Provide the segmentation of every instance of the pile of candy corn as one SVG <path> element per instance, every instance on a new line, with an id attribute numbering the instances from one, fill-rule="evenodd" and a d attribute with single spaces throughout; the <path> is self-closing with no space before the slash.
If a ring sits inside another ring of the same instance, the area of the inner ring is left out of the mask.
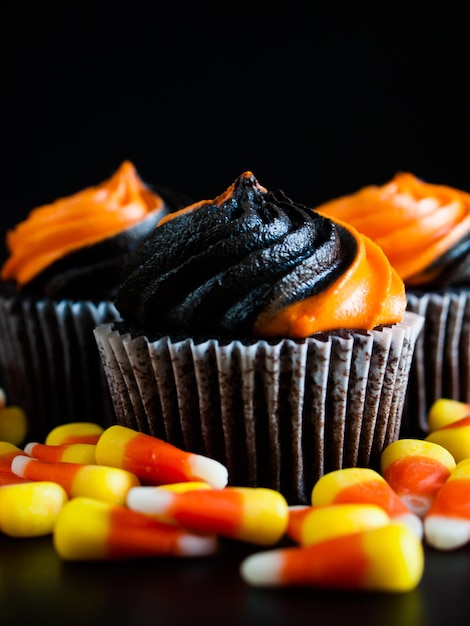
<path id="1" fill-rule="evenodd" d="M 13 537 L 51 536 L 56 553 L 64 560 L 91 560 L 165 556 L 196 557 L 216 553 L 221 538 L 250 543 L 259 548 L 240 562 L 240 575 L 247 584 L 259 587 L 300 586 L 402 593 L 416 588 L 422 577 L 425 563 L 424 544 L 438 550 L 454 550 L 470 542 L 470 405 L 452 400 L 439 399 L 429 411 L 429 435 L 424 439 L 398 439 L 382 452 L 380 472 L 369 468 L 346 468 L 326 473 L 314 484 L 309 505 L 289 505 L 281 493 L 269 488 L 230 486 L 227 468 L 217 460 L 182 450 L 155 437 L 116 424 L 107 428 L 86 422 L 64 424 L 51 430 L 44 442 L 30 442 L 19 448 L 26 431 L 25 416 L 14 407 L 8 407 L 3 392 L 0 398 L 0 532 Z"/>

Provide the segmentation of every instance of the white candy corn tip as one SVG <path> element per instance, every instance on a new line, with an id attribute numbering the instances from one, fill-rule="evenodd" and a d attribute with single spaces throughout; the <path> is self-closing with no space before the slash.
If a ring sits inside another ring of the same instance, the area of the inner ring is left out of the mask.
<path id="1" fill-rule="evenodd" d="M 436 549 L 445 551 L 457 549 L 465 545 L 470 542 L 470 520 L 451 518 L 438 515 L 431 515 L 424 520 L 424 535 L 428 544 Z"/>
<path id="2" fill-rule="evenodd" d="M 126 504 L 131 510 L 152 515 L 164 515 L 175 496 L 172 492 L 148 486 L 133 487 L 128 490 L 126 497 Z"/>
<path id="3" fill-rule="evenodd" d="M 418 539 L 422 540 L 424 532 L 423 527 L 423 522 L 420 517 L 415 514 L 410 512 L 410 513 L 401 514 L 391 520 L 408 527 Z"/>
<path id="4" fill-rule="evenodd" d="M 214 488 L 224 488 L 228 483 L 228 470 L 223 464 L 218 461 L 202 455 L 194 454 L 191 457 L 190 462 L 194 480 L 200 480 L 206 482 Z"/>
<path id="5" fill-rule="evenodd" d="M 415 495 L 404 495 L 400 496 L 402 500 L 405 505 L 412 513 L 416 515 L 421 519 L 423 519 L 427 513 L 433 501 L 431 497 L 423 495 L 413 494 Z"/>
<path id="6" fill-rule="evenodd" d="M 178 540 L 179 553 L 181 556 L 194 557 L 214 554 L 218 548 L 218 541 L 215 535 L 200 536 L 187 534 L 188 535 L 181 536 Z"/>
<path id="7" fill-rule="evenodd" d="M 37 444 L 37 442 L 30 442 L 24 446 L 24 451 L 26 454 L 31 456 L 34 448 Z"/>
<path id="8" fill-rule="evenodd" d="M 264 586 L 268 587 L 281 586 L 281 574 L 280 570 L 282 565 L 282 557 L 274 550 L 251 555 L 244 559 L 240 566 L 240 575 L 245 582 L 250 585 L 260 587 Z"/>
<path id="9" fill-rule="evenodd" d="M 11 472 L 16 475 L 20 477 L 24 477 L 24 472 L 27 465 L 32 460 L 30 456 L 22 455 L 18 455 L 12 459 L 11 466 Z"/>

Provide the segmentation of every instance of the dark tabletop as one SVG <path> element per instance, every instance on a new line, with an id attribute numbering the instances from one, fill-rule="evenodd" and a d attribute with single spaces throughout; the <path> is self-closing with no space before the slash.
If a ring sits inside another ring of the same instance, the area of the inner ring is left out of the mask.
<path id="1" fill-rule="evenodd" d="M 0 536 L 0 601 L 2 626 L 23 625 L 28 618 L 33 623 L 79 625 L 129 624 L 133 626 L 164 625 L 220 624 L 224 626 L 257 624 L 275 626 L 288 623 L 336 626 L 431 626 L 462 622 L 462 616 L 469 616 L 470 546 L 448 554 L 426 549 L 424 575 L 418 587 L 411 592 L 398 594 L 355 592 L 339 592 L 309 588 L 289 588 L 263 589 L 249 587 L 239 575 L 239 565 L 243 558 L 259 548 L 245 543 L 223 540 L 217 554 L 197 559 L 155 558 L 113 562 L 65 562 L 55 553 L 51 537 L 22 539 Z"/>

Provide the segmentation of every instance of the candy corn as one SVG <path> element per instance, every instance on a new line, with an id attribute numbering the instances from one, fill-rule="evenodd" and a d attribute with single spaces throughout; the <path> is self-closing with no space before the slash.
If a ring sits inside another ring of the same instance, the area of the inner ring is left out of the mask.
<path id="1" fill-rule="evenodd" d="M 274 548 L 244 559 L 240 571 L 244 581 L 253 586 L 314 586 L 323 588 L 394 592 L 408 591 L 418 586 L 424 567 L 422 535 L 430 547 L 449 551 L 470 543 L 470 455 L 465 457 L 465 438 L 459 429 L 470 429 L 470 415 L 466 415 L 432 431 L 426 440 L 400 439 L 387 446 L 381 456 L 381 474 L 369 468 L 347 468 L 326 473 L 313 486 L 310 505 L 289 506 L 280 492 L 269 489 L 227 486 L 228 472 L 223 465 L 209 458 L 184 451 L 154 437 L 117 425 L 106 429 L 90 423 L 67 424 L 56 429 L 50 443 L 29 442 L 22 450 L 13 443 L 0 440 L 0 532 L 18 537 L 52 534 L 56 551 L 64 560 L 117 559 L 159 556 L 197 556 L 215 553 L 219 536 L 270 547 L 287 537 L 298 545 Z M 457 453 L 458 462 L 448 447 L 430 440 L 444 432 Z M 453 414 L 469 406 L 459 402 Z M 441 404 L 440 410 L 452 408 Z"/>
<path id="2" fill-rule="evenodd" d="M 272 489 L 258 488 L 227 487 L 223 489 L 209 489 L 176 493 L 168 490 L 143 486 L 131 489 L 127 497 L 127 504 L 130 509 L 157 517 L 161 516 L 166 520 L 170 520 L 189 530 L 196 532 L 211 533 L 226 537 L 263 545 L 270 545 L 281 539 L 287 527 L 288 519 L 288 506 L 284 497 L 278 492 Z"/>
<path id="3" fill-rule="evenodd" d="M 16 456 L 11 463 L 11 470 L 14 474 L 34 481 L 41 480 L 49 480 L 57 483 L 65 489 L 69 497 L 86 496 L 116 504 L 124 504 L 129 488 L 141 485 L 139 479 L 131 472 L 118 468 L 79 463 L 57 462 L 50 462 L 25 456 Z"/>
<path id="4" fill-rule="evenodd" d="M 440 550 L 453 550 L 470 542 L 470 459 L 459 462 L 444 485 L 437 494 L 424 520 L 424 536 L 429 545 Z"/>
<path id="5" fill-rule="evenodd" d="M 329 504 L 350 503 L 359 503 L 376 504 L 382 507 L 394 521 L 407 525 L 420 539 L 423 533 L 421 519 L 409 510 L 401 499 L 393 490 L 383 477 L 373 469 L 354 467 L 335 470 L 321 476 L 313 487 L 311 499 L 314 506 Z"/>
<path id="6" fill-rule="evenodd" d="M 28 426 L 28 421 L 26 413 L 21 407 L 12 405 L 6 405 L 0 411 L 0 440 L 11 442 L 16 445 L 20 445 L 26 437 Z"/>
<path id="7" fill-rule="evenodd" d="M 403 592 L 412 590 L 420 583 L 424 569 L 424 553 L 422 543 L 410 529 L 400 524 L 390 524 L 361 532 L 334 537 L 308 546 L 277 548 L 246 557 L 241 563 L 240 572 L 245 582 L 255 587 L 311 586 L 323 588 L 389 592 Z"/>
<path id="8" fill-rule="evenodd" d="M 424 440 L 438 444 L 447 449 L 452 455 L 457 463 L 465 459 L 470 458 L 470 415 L 452 422 L 435 430 L 428 435 Z"/>
<path id="9" fill-rule="evenodd" d="M 96 464 L 95 455 L 95 451 L 96 445 L 89 443 L 68 443 L 53 445 L 44 444 L 37 442 L 30 442 L 24 448 L 25 453 L 32 457 L 51 462 L 70 462 L 90 464 Z"/>
<path id="10" fill-rule="evenodd" d="M 383 526 L 391 522 L 391 518 L 382 507 L 374 504 L 356 503 L 345 503 L 311 507 L 310 511 L 303 516 L 297 531 L 298 543 L 304 546 L 323 541 L 334 537 L 362 531 L 372 528 Z"/>
<path id="11" fill-rule="evenodd" d="M 214 553 L 218 547 L 217 538 L 213 536 L 193 534 L 174 526 L 170 526 L 142 514 L 132 511 L 121 505 L 116 505 L 86 497 L 77 497 L 68 501 L 59 515 L 54 529 L 53 540 L 56 551 L 65 560 L 87 560 L 120 559 L 157 556 L 197 557 Z"/>
<path id="12" fill-rule="evenodd" d="M 428 428 L 430 433 L 445 426 L 470 415 L 470 404 L 456 400 L 444 398 L 439 398 L 431 406 L 428 412 Z"/>
<path id="13" fill-rule="evenodd" d="M 188 481 L 205 481 L 215 488 L 222 488 L 227 485 L 228 477 L 227 468 L 217 461 L 205 456 L 184 451 L 173 445 L 157 438 L 120 425 L 113 425 L 105 430 L 97 443 L 95 456 L 98 464 L 122 468 L 134 473 L 145 484 L 151 484 L 155 485 Z"/>
<path id="14" fill-rule="evenodd" d="M 409 510 L 416 514 L 422 519 L 429 509 L 436 494 L 446 481 L 456 465 L 454 458 L 447 449 L 433 442 L 416 439 L 400 439 L 388 445 L 382 453 L 380 461 L 382 475 L 390 486 L 400 497 Z"/>
<path id="15" fill-rule="evenodd" d="M 45 444 L 50 445 L 55 445 L 73 443 L 85 443 L 96 444 L 105 429 L 101 425 L 91 422 L 72 422 L 60 425 L 52 429 L 48 434 L 45 440 Z"/>
<path id="16" fill-rule="evenodd" d="M 308 505 L 289 505 L 288 510 L 288 521 L 285 533 L 289 538 L 297 543 L 301 543 L 302 526 L 305 518 L 315 507 Z"/>
<path id="17" fill-rule="evenodd" d="M 43 481 L 5 485 L 0 488 L 0 531 L 13 537 L 33 537 L 51 534 L 59 514 L 68 499 L 66 492 L 61 486 L 54 482 Z"/>
<path id="18" fill-rule="evenodd" d="M 202 481 L 186 481 L 178 483 L 172 483 L 156 486 L 152 489 L 160 489 L 166 491 L 168 490 L 173 492 L 178 493 L 189 491 L 194 491 L 202 489 L 212 489 L 213 487 L 207 483 Z M 176 524 L 171 515 L 167 517 L 163 515 L 154 516 L 160 520 L 170 524 Z"/>

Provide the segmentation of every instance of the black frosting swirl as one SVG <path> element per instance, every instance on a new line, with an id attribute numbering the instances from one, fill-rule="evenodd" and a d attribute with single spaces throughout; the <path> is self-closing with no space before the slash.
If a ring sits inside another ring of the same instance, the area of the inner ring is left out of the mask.
<path id="1" fill-rule="evenodd" d="M 203 201 L 194 209 L 181 213 L 157 227 L 135 250 L 125 264 L 115 305 L 126 322 L 152 335 L 171 334 L 197 336 L 250 336 L 255 321 L 262 312 L 276 312 L 288 305 L 319 293 L 333 283 L 352 263 L 357 252 L 357 241 L 348 230 L 302 205 L 296 204 L 281 191 L 269 192 L 259 185 L 252 173 L 248 172 L 239 177 L 221 198 L 221 203 Z"/>
<path id="2" fill-rule="evenodd" d="M 419 280 L 415 276 L 413 283 L 408 286 L 409 290 L 417 291 L 420 290 L 426 291 L 433 289 L 437 290 L 450 287 L 459 288 L 470 286 L 470 234 L 469 234 L 430 264 L 428 267 L 419 274 Z"/>
<path id="3" fill-rule="evenodd" d="M 121 232 L 114 236 L 80 248 L 68 254 L 54 262 L 23 287 L 22 294 L 32 296 L 39 295 L 53 299 L 65 299 L 112 300 L 116 297 L 117 289 L 120 280 L 122 267 L 125 259 L 143 238 L 153 230 L 161 216 L 160 212 L 154 212 L 136 225 Z"/>
<path id="4" fill-rule="evenodd" d="M 189 198 L 181 193 L 172 191 L 168 187 L 155 187 L 151 189 L 165 200 L 162 210 L 151 212 L 145 219 L 115 235 L 73 251 L 49 265 L 33 279 L 21 288 L 21 295 L 33 297 L 44 297 L 56 300 L 66 299 L 99 301 L 115 299 L 124 261 L 146 235 L 151 233 L 163 215 L 180 209 L 190 203 Z M 19 287 L 14 281 L 2 285 L 2 292 L 12 295 L 19 293 Z"/>

